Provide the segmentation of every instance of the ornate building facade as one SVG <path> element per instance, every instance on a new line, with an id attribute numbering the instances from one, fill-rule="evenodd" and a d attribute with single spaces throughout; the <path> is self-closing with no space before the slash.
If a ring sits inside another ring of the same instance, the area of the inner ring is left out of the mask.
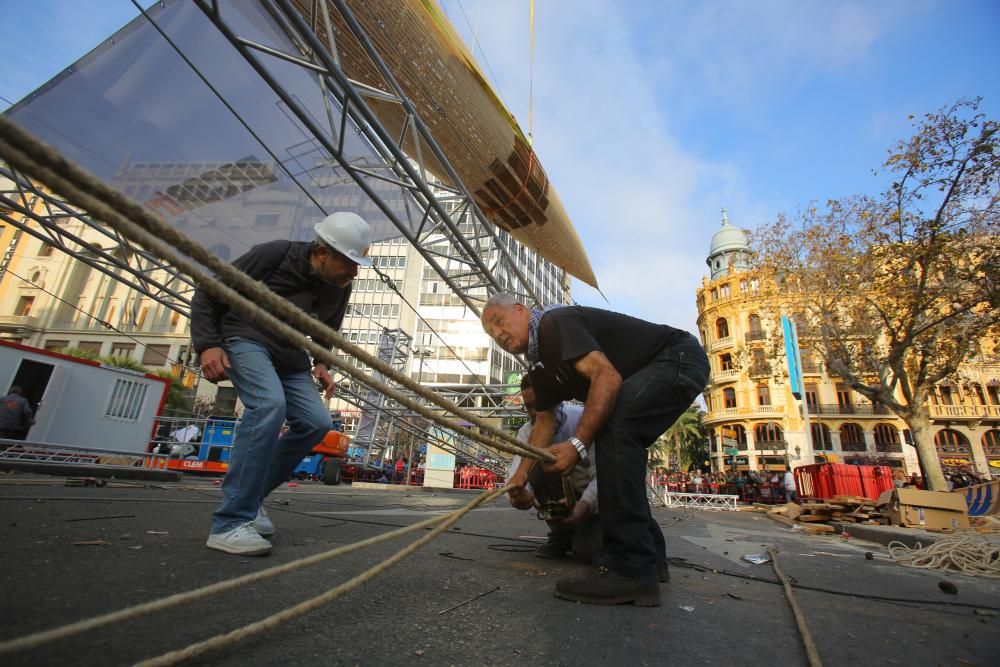
<path id="1" fill-rule="evenodd" d="M 872 404 L 826 371 L 822 362 L 803 349 L 801 364 L 805 393 L 801 401 L 792 396 L 780 322 L 772 322 L 757 279 L 750 268 L 750 250 L 745 232 L 730 223 L 724 210 L 722 227 L 713 237 L 707 261 L 710 271 L 697 292 L 698 328 L 711 365 L 710 381 L 704 395 L 713 470 L 742 470 L 777 471 L 825 460 L 853 463 L 877 462 L 921 474 L 906 424 L 886 407 Z M 951 382 L 939 383 L 931 397 L 930 414 L 939 457 L 944 468 L 968 468 L 981 474 L 1000 475 L 1000 366 L 972 361 Z"/>

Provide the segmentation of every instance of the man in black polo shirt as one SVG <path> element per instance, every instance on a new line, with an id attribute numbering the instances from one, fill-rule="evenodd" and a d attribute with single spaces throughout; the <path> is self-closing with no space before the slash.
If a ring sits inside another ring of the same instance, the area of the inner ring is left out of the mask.
<path id="1" fill-rule="evenodd" d="M 335 387 L 327 367 L 321 363 L 312 364 L 305 350 L 295 347 L 199 289 L 192 300 L 192 341 L 199 355 L 203 376 L 214 383 L 230 378 L 245 408 L 233 442 L 227 474 L 222 483 L 223 501 L 214 514 L 207 547 L 228 553 L 248 556 L 269 554 L 271 543 L 264 538 L 275 530 L 263 509 L 262 500 L 275 488 L 285 481 L 301 460 L 332 428 L 332 419 L 317 390 L 315 380 L 321 383 L 329 399 Z M 255 246 L 232 264 L 334 330 L 340 330 L 358 267 L 372 265 L 367 256 L 372 237 L 368 224 L 355 213 L 338 212 L 315 224 L 316 240 L 312 242 L 275 241 Z M 332 347 L 332 341 L 316 340 L 325 347 Z M 281 434 L 282 424 L 288 423 L 288 430 Z"/>
<path id="2" fill-rule="evenodd" d="M 687 409 L 708 382 L 709 362 L 698 340 L 685 331 L 596 308 L 551 306 L 541 311 L 531 310 L 509 294 L 497 294 L 488 301 L 482 315 L 483 328 L 506 352 L 527 354 L 536 395 L 537 416 L 529 444 L 548 449 L 558 459 L 544 470 L 566 475 L 587 453 L 587 446 L 593 441 L 597 458 L 598 499 L 604 538 L 598 575 L 557 581 L 555 593 L 560 598 L 594 604 L 632 603 L 644 606 L 660 605 L 659 581 L 668 580 L 663 535 L 650 510 L 645 488 L 647 448 Z M 584 411 L 574 437 L 565 442 L 552 444 L 556 426 L 552 410 L 561 400 L 584 400 Z M 509 481 L 516 487 L 523 486 L 533 462 L 525 459 Z"/>

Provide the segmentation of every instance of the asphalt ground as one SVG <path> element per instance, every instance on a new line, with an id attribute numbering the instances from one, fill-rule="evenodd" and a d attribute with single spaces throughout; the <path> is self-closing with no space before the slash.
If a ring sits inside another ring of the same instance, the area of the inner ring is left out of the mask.
<path id="1" fill-rule="evenodd" d="M 827 536 L 809 537 L 757 514 L 655 509 L 675 565 L 660 608 L 604 607 L 568 603 L 552 596 L 555 580 L 589 571 L 583 563 L 538 560 L 531 552 L 545 534 L 545 526 L 530 513 L 512 510 L 503 498 L 473 512 L 450 531 L 381 576 L 328 605 L 270 631 L 212 653 L 191 664 L 214 665 L 339 664 L 348 665 L 459 665 L 534 664 L 574 665 L 805 664 L 806 658 L 790 608 L 769 564 L 753 565 L 740 559 L 775 546 L 782 570 L 801 586 L 794 591 L 825 665 L 990 665 L 1000 653 L 1000 581 L 908 569 L 890 562 L 882 546 Z M 65 486 L 63 480 L 19 474 L 0 477 L 0 640 L 13 638 L 248 573 L 347 544 L 460 507 L 475 495 L 467 492 L 390 493 L 306 483 L 277 491 L 267 503 L 277 529 L 273 554 L 262 559 L 233 556 L 206 549 L 204 543 L 219 491 L 208 480 L 188 479 L 178 484 L 110 484 L 103 488 Z M 0 658 L 3 665 L 130 665 L 252 622 L 326 591 L 388 556 L 413 536 L 366 549 L 275 579 Z M 946 594 L 938 587 L 943 579 L 955 585 L 958 594 Z M 909 599 L 910 603 L 871 599 L 878 596 Z"/>

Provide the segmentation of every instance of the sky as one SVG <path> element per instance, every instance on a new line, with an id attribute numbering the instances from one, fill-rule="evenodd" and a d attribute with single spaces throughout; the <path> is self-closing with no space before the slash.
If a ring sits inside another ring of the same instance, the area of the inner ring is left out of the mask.
<path id="1" fill-rule="evenodd" d="M 933 112 L 959 98 L 983 96 L 982 110 L 990 117 L 1000 117 L 1000 3 L 995 0 L 826 1 L 822 0 L 651 0 L 535 0 L 534 59 L 529 58 L 529 0 L 443 0 L 444 9 L 512 113 L 527 132 L 530 87 L 533 91 L 533 145 L 582 240 L 600 284 L 601 294 L 575 280 L 572 293 L 576 301 L 696 332 L 695 291 L 708 273 L 705 260 L 724 207 L 734 225 L 751 229 L 815 202 L 857 194 L 876 194 L 886 186 L 885 176 L 876 173 L 891 146 L 913 131 L 908 116 Z M 71 64 L 138 13 L 128 0 L 0 0 L 0 109 L 20 99 Z"/>

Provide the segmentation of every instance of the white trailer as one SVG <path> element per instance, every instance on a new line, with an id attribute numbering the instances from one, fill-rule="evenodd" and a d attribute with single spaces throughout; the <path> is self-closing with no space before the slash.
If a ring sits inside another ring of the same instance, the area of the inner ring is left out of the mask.
<path id="1" fill-rule="evenodd" d="M 170 381 L 155 375 L 108 366 L 100 363 L 0 340 L 0 390 L 5 395 L 12 386 L 20 386 L 35 413 L 35 423 L 27 432 L 25 440 L 30 443 L 47 443 L 127 454 L 142 454 L 147 452 L 154 433 L 156 419 L 165 404 Z"/>

